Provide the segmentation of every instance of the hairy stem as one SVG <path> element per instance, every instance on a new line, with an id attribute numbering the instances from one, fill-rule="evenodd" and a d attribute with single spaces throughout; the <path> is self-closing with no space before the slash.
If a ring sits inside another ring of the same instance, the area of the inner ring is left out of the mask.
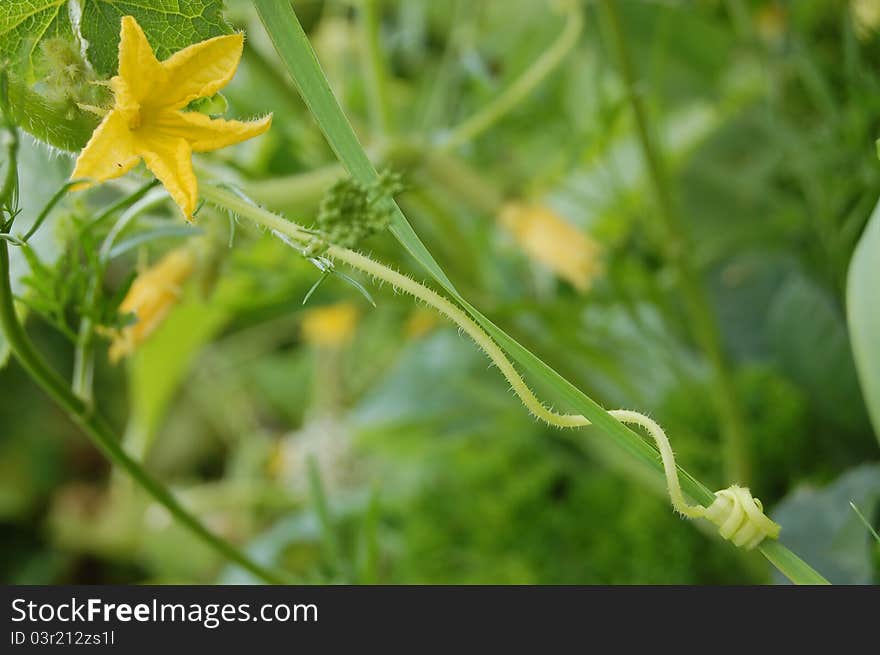
<path id="1" fill-rule="evenodd" d="M 593 424 L 581 414 L 561 414 L 548 409 L 537 397 L 496 342 L 465 312 L 451 301 L 409 277 L 351 249 L 330 245 L 326 253 L 331 259 L 345 263 L 353 268 L 384 282 L 426 304 L 450 320 L 473 340 L 499 370 L 528 411 L 538 419 L 558 428 L 586 427 Z M 623 423 L 636 425 L 647 430 L 654 440 L 663 463 L 670 498 L 674 509 L 691 518 L 702 516 L 704 508 L 700 505 L 688 505 L 681 490 L 673 453 L 667 437 L 658 424 L 637 412 L 625 410 L 616 410 L 609 413 Z M 297 225 L 271 213 L 252 206 L 239 197 L 215 187 L 206 186 L 201 192 L 208 200 L 242 215 L 263 226 L 293 240 L 299 245 L 308 246 L 316 239 Z"/>

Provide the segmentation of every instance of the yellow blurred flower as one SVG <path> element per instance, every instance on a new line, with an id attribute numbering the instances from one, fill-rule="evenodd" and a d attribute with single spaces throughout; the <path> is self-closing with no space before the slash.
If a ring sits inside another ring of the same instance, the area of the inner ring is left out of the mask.
<path id="1" fill-rule="evenodd" d="M 880 0 L 852 0 L 851 5 L 853 17 L 857 34 L 861 40 L 867 40 L 875 32 L 880 28 Z"/>
<path id="2" fill-rule="evenodd" d="M 758 9 L 755 15 L 755 23 L 757 32 L 760 38 L 767 44 L 777 46 L 781 44 L 788 28 L 788 13 L 786 8 L 776 2 L 772 2 L 764 5 Z"/>
<path id="3" fill-rule="evenodd" d="M 110 360 L 115 363 L 121 358 L 129 355 L 156 330 L 181 297 L 181 287 L 191 274 L 195 263 L 195 256 L 189 248 L 180 248 L 170 252 L 156 264 L 142 273 L 136 278 L 120 306 L 120 313 L 134 313 L 137 321 L 116 333 L 109 349 Z"/>
<path id="4" fill-rule="evenodd" d="M 404 333 L 408 338 L 417 339 L 430 332 L 441 321 L 435 312 L 418 306 L 410 315 L 407 319 L 404 325 Z"/>
<path id="5" fill-rule="evenodd" d="M 351 341 L 358 323 L 358 310 L 354 304 L 345 302 L 335 304 L 308 310 L 305 314 L 302 324 L 302 337 L 308 344 L 319 346 L 336 347 L 344 345 Z"/>
<path id="6" fill-rule="evenodd" d="M 601 246 L 546 206 L 521 203 L 508 203 L 501 210 L 499 220 L 512 235 L 529 258 L 549 268 L 554 274 L 570 283 L 581 292 L 588 291 L 597 277 L 602 274 Z"/>

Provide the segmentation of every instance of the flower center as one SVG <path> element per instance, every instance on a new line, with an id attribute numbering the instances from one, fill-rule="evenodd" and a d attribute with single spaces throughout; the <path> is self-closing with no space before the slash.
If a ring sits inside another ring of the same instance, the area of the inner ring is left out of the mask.
<path id="1" fill-rule="evenodd" d="M 127 112 L 127 119 L 129 130 L 134 131 L 141 127 L 142 123 L 142 117 L 140 107 L 132 108 Z"/>

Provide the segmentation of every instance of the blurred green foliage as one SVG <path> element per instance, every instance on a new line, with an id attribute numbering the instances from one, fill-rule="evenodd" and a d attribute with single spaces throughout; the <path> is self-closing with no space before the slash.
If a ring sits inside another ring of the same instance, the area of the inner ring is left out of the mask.
<path id="1" fill-rule="evenodd" d="M 119 239 L 152 235 L 111 259 L 102 286 L 110 299 L 132 272 L 185 240 L 197 245 L 200 265 L 168 319 L 130 361 L 112 368 L 100 343 L 94 393 L 127 445 L 215 531 L 246 546 L 255 558 L 284 566 L 303 582 L 454 583 L 741 583 L 771 580 L 760 559 L 737 552 L 674 516 L 658 481 L 603 447 L 600 434 L 562 433 L 533 423 L 477 350 L 444 323 L 387 289 L 372 290 L 374 309 L 340 277 L 329 277 L 301 304 L 321 272 L 285 245 L 204 206 L 197 215 L 200 233 L 169 230 L 177 218 L 159 201 L 128 222 Z M 877 547 L 847 504 L 852 500 L 877 524 L 877 443 L 862 396 L 845 317 L 847 267 L 880 192 L 875 141 L 880 134 L 880 27 L 857 24 L 854 1 L 745 2 L 747 23 L 735 21 L 727 2 L 663 2 L 621 1 L 624 24 L 695 250 L 688 254 L 708 287 L 750 433 L 751 487 L 783 527 L 782 538 L 833 582 L 877 582 Z M 456 152 L 438 152 L 431 145 L 505 89 L 559 34 L 564 18 L 533 0 L 386 0 L 379 3 L 381 58 L 387 69 L 389 133 L 373 132 L 358 2 L 303 0 L 294 3 L 337 95 L 371 153 L 404 176 L 406 191 L 398 197 L 418 232 L 467 298 L 560 372 L 606 406 L 645 410 L 664 425 L 683 464 L 718 488 L 726 486 L 706 361 L 692 340 L 655 218 L 656 211 L 602 13 L 584 1 L 585 31 L 563 64 L 512 112 Z M 0 555 L 4 582 L 245 582 L 253 579 L 222 564 L 102 460 L 12 361 L 0 373 Z M 240 71 L 224 93 L 232 117 L 274 112 L 273 129 L 263 138 L 204 157 L 204 174 L 232 181 L 257 200 L 310 227 L 317 221 L 321 196 L 341 177 L 332 153 L 282 70 L 249 3 L 227 2 L 226 20 L 249 35 Z M 584 295 L 533 261 L 495 218 L 507 200 L 546 204 L 601 246 L 604 272 Z M 43 285 L 66 282 L 82 240 L 71 229 L 139 184 L 125 179 L 119 186 L 70 196 L 32 242 L 45 266 Z M 28 141 L 21 162 L 23 231 L 67 173 L 70 164 Z M 341 302 L 355 305 L 359 319 L 353 333 L 330 345 L 313 342 L 301 329 L 306 312 Z M 37 315 L 28 324 L 42 350 L 64 372 L 71 370 L 73 344 Z M 415 269 L 390 236 L 377 234 L 361 246 L 407 272 Z M 16 292 L 27 295 L 25 258 L 16 256 Z M 56 307 L 56 321 L 81 319 L 75 307 Z M 93 236 L 107 238 L 112 219 Z"/>

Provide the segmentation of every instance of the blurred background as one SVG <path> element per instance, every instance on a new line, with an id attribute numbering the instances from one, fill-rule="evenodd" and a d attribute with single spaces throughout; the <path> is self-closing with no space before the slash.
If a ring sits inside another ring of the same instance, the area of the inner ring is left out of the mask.
<path id="1" fill-rule="evenodd" d="M 616 1 L 617 22 L 598 2 L 553 3 L 536 0 L 304 0 L 292 2 L 342 105 L 377 164 L 401 173 L 407 189 L 398 200 L 417 231 L 465 297 L 604 407 L 639 409 L 663 424 L 683 465 L 713 488 L 726 487 L 737 470 L 783 528 L 783 541 L 834 583 L 877 583 L 880 547 L 849 503 L 876 526 L 880 517 L 880 453 L 851 348 L 846 316 L 847 265 L 880 195 L 880 3 L 873 0 Z M 170 252 L 185 247 L 197 255 L 163 324 L 127 358 L 113 365 L 100 345 L 94 394 L 128 447 L 213 529 L 305 583 L 554 583 L 558 584 L 759 583 L 778 581 L 761 556 L 744 554 L 672 514 L 661 479 L 635 465 L 594 431 L 560 432 L 534 422 L 475 345 L 431 311 L 353 274 L 375 302 L 341 276 L 329 276 L 304 300 L 321 272 L 283 244 L 205 207 L 194 230 L 169 230 L 117 257 L 104 282 L 108 294 Z M 0 579 L 8 583 L 197 583 L 254 581 L 200 545 L 104 459 L 12 360 L 0 372 Z M 202 175 L 232 180 L 258 201 L 308 226 L 341 169 L 290 82 L 249 3 L 229 0 L 225 17 L 248 36 L 241 68 L 224 93 L 232 117 L 274 113 L 273 129 L 262 138 L 204 157 Z M 26 139 L 21 166 L 23 205 L 31 217 L 69 174 L 71 162 Z M 71 226 L 107 201 L 100 192 L 73 198 L 39 235 L 38 252 L 56 274 L 71 263 Z M 36 311 L 28 330 L 61 371 L 71 371 L 74 344 Z M 361 245 L 376 258 L 423 278 L 391 235 L 380 235 Z M 532 74 L 541 60 L 555 65 L 520 99 L 480 122 L 496 97 Z M 131 223 L 131 235 L 179 220 L 160 204 Z M 651 167 L 631 96 L 642 107 L 660 171 Z M 737 462 L 722 444 L 732 430 L 743 445 Z M 711 321 L 694 321 L 693 298 L 704 300 Z M 630 58 L 631 80 L 621 66 L 621 41 Z M 39 294 L 21 273 L 20 294 Z"/>

